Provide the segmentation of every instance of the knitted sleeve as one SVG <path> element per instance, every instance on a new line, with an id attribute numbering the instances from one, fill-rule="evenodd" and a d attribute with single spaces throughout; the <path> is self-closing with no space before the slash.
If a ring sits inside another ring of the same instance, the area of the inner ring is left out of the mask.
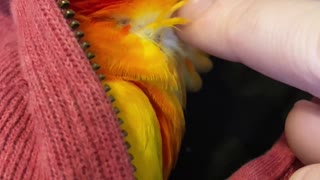
<path id="1" fill-rule="evenodd" d="M 303 166 L 303 165 L 294 155 L 289 148 L 286 141 L 284 134 L 273 146 L 270 150 L 260 157 L 251 161 L 242 167 L 229 178 L 229 180 L 274 180 L 276 179 L 281 180 L 285 180 L 289 179 L 292 174 L 299 168 Z"/>
<path id="2" fill-rule="evenodd" d="M 119 126 L 111 106 L 95 74 L 92 70 L 74 36 L 62 15 L 54 0 L 1 0 L 0 5 L 0 123 L 0 179 L 103 179 L 128 180 L 133 179 L 133 174 Z"/>

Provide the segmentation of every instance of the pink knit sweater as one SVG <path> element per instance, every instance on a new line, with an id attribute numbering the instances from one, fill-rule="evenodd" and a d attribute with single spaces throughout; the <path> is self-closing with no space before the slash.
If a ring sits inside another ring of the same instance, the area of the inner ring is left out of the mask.
<path id="1" fill-rule="evenodd" d="M 118 122 L 110 104 L 100 83 L 57 5 L 56 0 L 0 0 L 0 179 L 87 179 L 102 179 L 127 180 L 134 179 L 133 172 Z M 245 166 L 233 175 L 230 179 L 272 179 L 288 177 L 298 166 L 294 157 L 282 139 L 274 147 L 270 152 Z"/>

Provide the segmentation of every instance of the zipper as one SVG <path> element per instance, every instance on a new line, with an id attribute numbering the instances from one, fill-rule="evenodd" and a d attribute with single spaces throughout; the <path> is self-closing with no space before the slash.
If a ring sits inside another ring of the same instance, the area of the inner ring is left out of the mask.
<path id="1" fill-rule="evenodd" d="M 96 63 L 92 63 L 91 59 L 95 58 L 95 54 L 90 51 L 89 50 L 90 46 L 89 42 L 83 41 L 81 41 L 81 38 L 84 37 L 84 33 L 80 30 L 77 29 L 80 27 L 80 23 L 75 18 L 74 20 L 75 13 L 72 9 L 68 8 L 70 7 L 70 2 L 67 0 L 58 0 L 58 6 L 61 10 L 63 15 L 70 27 L 74 34 L 76 39 L 77 39 L 79 44 L 84 52 L 91 65 L 93 70 L 96 72 L 100 67 L 100 65 Z M 132 167 L 134 174 L 137 170 L 132 161 L 134 157 L 133 155 L 128 152 L 131 146 L 129 142 L 124 140 L 124 145 L 126 148 L 130 163 Z M 108 95 L 108 93 L 111 89 L 110 85 L 103 83 L 103 88 L 107 97 L 112 104 L 115 100 L 114 96 Z M 121 118 L 117 117 L 117 120 L 119 124 L 123 138 L 124 138 L 129 135 L 128 134 L 125 130 L 121 128 L 121 126 L 124 122 Z M 96 73 L 100 81 L 106 80 L 105 79 L 105 75 L 103 74 L 98 74 Z M 120 113 L 120 110 L 116 107 L 113 106 L 113 110 L 116 116 Z M 136 176 L 135 179 L 137 179 Z"/>

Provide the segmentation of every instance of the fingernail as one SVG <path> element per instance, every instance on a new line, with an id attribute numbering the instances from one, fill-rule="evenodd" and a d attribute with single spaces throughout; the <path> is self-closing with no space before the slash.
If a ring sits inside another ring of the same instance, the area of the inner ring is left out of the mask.
<path id="1" fill-rule="evenodd" d="M 210 6 L 213 2 L 215 0 L 189 0 L 185 6 L 184 6 L 180 9 L 179 10 L 177 14 L 178 14 L 178 16 L 186 18 L 190 20 L 192 20 L 202 15 Z"/>

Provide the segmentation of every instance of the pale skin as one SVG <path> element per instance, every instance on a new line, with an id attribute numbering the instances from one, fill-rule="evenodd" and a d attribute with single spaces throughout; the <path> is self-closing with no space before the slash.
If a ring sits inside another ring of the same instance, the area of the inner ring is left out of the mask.
<path id="1" fill-rule="evenodd" d="M 213 55 L 230 61 L 242 63 L 249 67 L 274 79 L 295 87 L 312 94 L 315 97 L 320 97 L 320 0 L 189 0 L 189 3 L 178 12 L 178 15 L 193 20 L 188 25 L 181 27 L 181 31 L 178 31 L 179 36 L 185 41 Z M 315 98 L 311 101 L 303 100 L 296 103 L 287 117 L 285 131 L 286 136 L 290 147 L 296 155 L 306 166 L 295 172 L 290 180 L 320 180 L 320 100 Z"/>

